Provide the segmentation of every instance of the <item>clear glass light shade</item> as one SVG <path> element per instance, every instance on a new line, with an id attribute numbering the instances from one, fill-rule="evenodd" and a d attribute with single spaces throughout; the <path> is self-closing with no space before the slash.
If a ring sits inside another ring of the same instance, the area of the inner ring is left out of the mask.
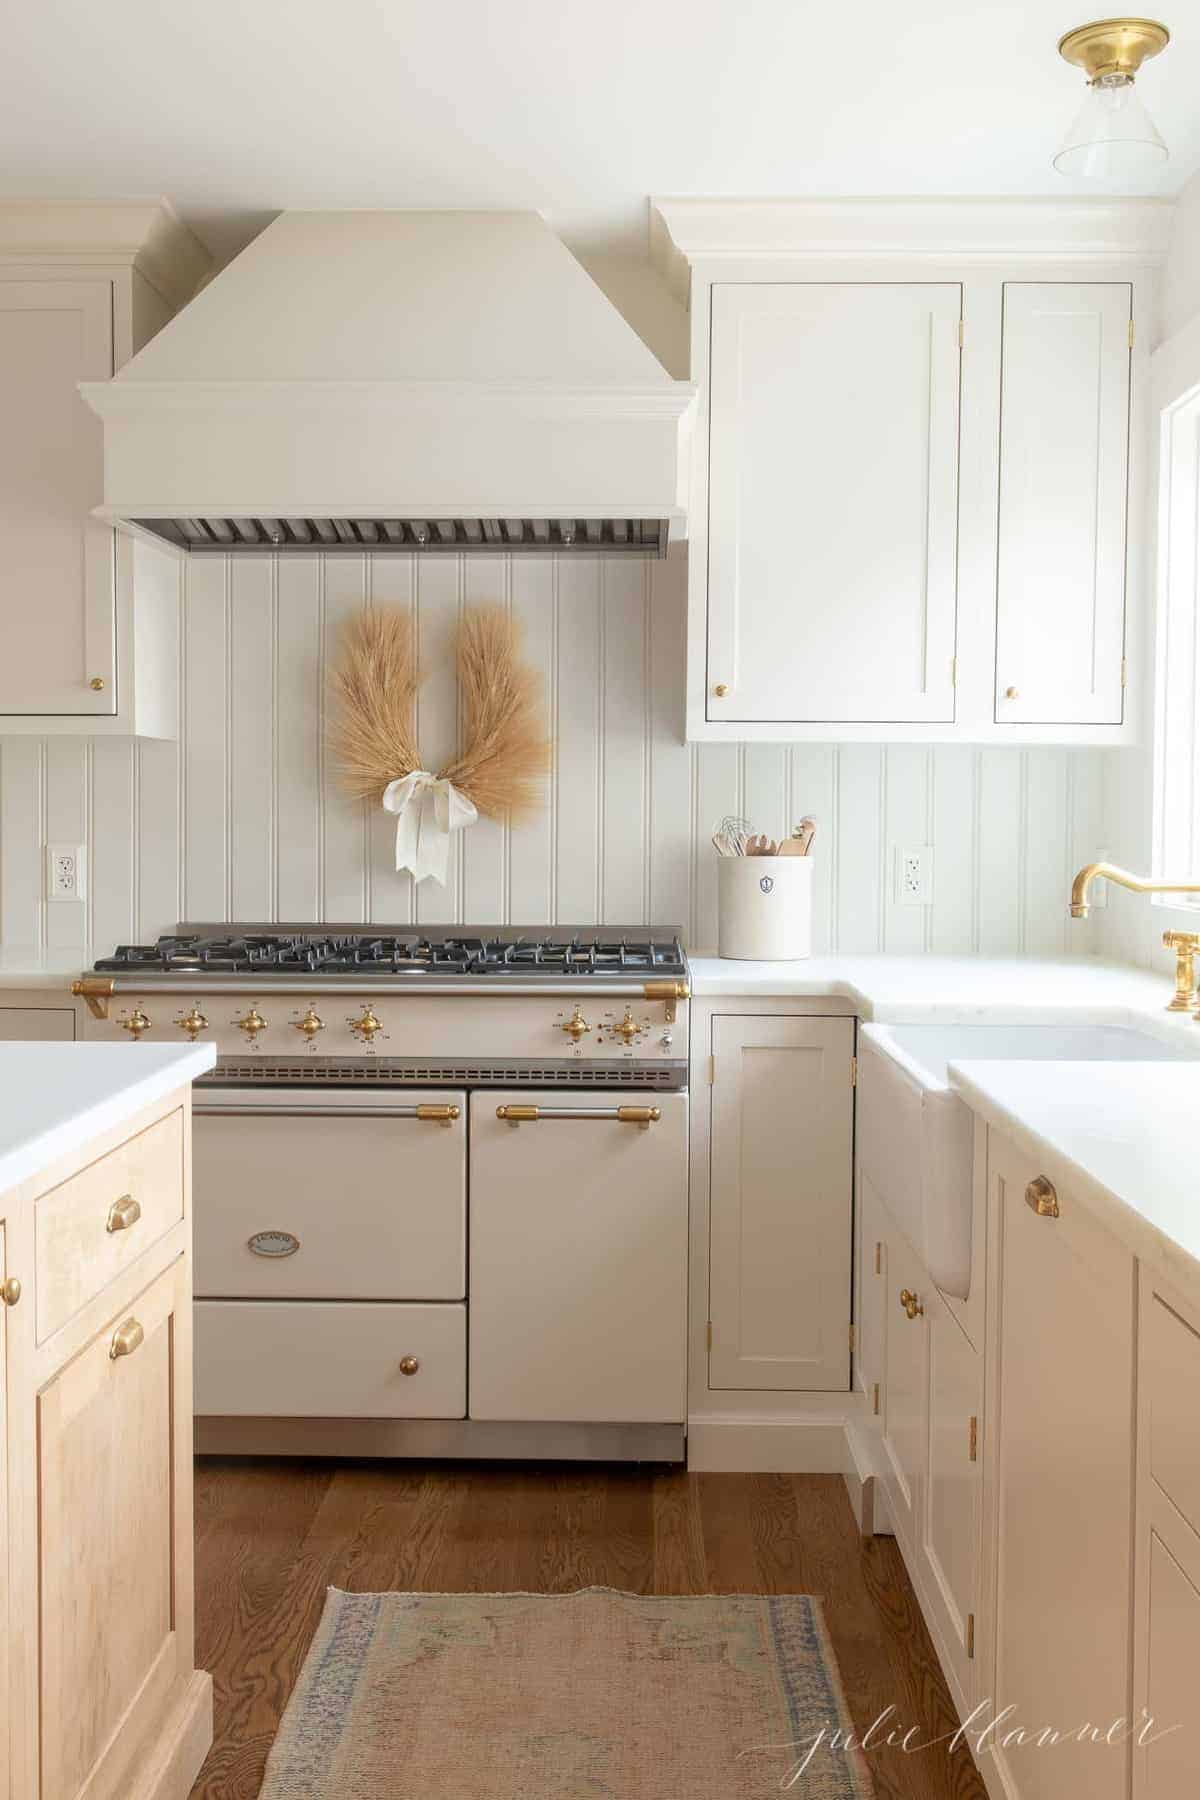
<path id="1" fill-rule="evenodd" d="M 1090 84 L 1083 104 L 1054 159 L 1054 166 L 1062 174 L 1098 178 L 1138 177 L 1160 166 L 1168 157 L 1168 149 L 1138 97 L 1131 77 L 1105 76 Z"/>

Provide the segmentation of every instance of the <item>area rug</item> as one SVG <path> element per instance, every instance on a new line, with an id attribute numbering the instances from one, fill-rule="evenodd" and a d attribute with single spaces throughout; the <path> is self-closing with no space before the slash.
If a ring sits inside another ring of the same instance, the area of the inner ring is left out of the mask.
<path id="1" fill-rule="evenodd" d="M 666 1800 L 760 1800 L 783 1792 L 804 1800 L 869 1800 L 873 1790 L 853 1730 L 818 1601 L 808 1596 L 647 1597 L 595 1587 L 571 1594 L 351 1594 L 332 1589 L 269 1759 L 260 1800 Z"/>

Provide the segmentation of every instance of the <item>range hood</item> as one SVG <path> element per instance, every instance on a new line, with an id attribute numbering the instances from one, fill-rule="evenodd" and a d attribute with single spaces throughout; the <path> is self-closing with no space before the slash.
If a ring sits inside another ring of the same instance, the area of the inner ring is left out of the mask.
<path id="1" fill-rule="evenodd" d="M 250 549 L 270 553 L 379 550 L 661 553 L 685 524 L 685 443 L 693 388 L 672 378 L 538 215 L 521 212 L 285 211 L 109 382 L 81 384 L 104 429 L 104 517 L 193 553 Z"/>

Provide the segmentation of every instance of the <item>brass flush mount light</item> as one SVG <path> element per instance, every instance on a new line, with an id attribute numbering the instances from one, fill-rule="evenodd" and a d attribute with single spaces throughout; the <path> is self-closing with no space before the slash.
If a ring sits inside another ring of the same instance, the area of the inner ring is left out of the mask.
<path id="1" fill-rule="evenodd" d="M 1169 32 L 1163 24 L 1142 18 L 1115 18 L 1084 25 L 1064 34 L 1057 47 L 1065 60 L 1084 69 L 1089 83 L 1087 96 L 1053 163 L 1060 173 L 1098 178 L 1139 176 L 1155 168 L 1167 159 L 1168 149 L 1135 92 L 1133 81 L 1144 60 L 1161 52 L 1169 42 Z"/>

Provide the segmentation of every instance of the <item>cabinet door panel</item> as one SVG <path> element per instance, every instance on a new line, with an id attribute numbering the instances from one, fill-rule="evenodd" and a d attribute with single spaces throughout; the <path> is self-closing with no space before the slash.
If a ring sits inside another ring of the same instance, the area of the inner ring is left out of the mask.
<path id="1" fill-rule="evenodd" d="M 103 493 L 101 424 L 76 391 L 79 380 L 108 378 L 113 374 L 112 283 L 99 281 L 0 282 L 0 613 L 4 617 L 5 653 L 0 660 L 0 714 L 113 714 L 116 709 L 114 621 L 114 546 L 112 529 L 89 515 Z M 88 685 L 96 677 L 105 684 L 99 691 Z"/>
<path id="2" fill-rule="evenodd" d="M 903 1290 L 916 1294 L 920 1304 L 927 1305 L 929 1297 L 925 1272 L 905 1239 L 893 1228 L 886 1246 L 887 1287 L 884 1318 L 885 1341 L 884 1422 L 883 1443 L 887 1461 L 887 1493 L 895 1530 L 912 1551 L 917 1548 L 928 1455 L 928 1323 L 924 1313 L 909 1318 L 901 1300 Z"/>
<path id="3" fill-rule="evenodd" d="M 1163 1518 L 1162 1532 L 1151 1530 L 1148 1565 L 1148 1639 L 1146 1651 L 1144 1708 L 1155 1724 L 1135 1753 L 1135 1800 L 1193 1800 L 1200 1789 L 1200 1750 L 1196 1743 L 1195 1712 L 1196 1669 L 1200 1666 L 1200 1594 L 1193 1580 L 1200 1557 L 1200 1542 L 1184 1527 Z"/>
<path id="4" fill-rule="evenodd" d="M 925 1557 L 934 1579 L 933 1598 L 960 1692 L 967 1694 L 969 1682 L 968 1662 L 974 1651 L 972 1619 L 977 1610 L 980 1494 L 978 1453 L 982 1382 L 981 1361 L 937 1290 L 931 1287 L 926 1301 L 929 1335 L 929 1440 L 928 1485 L 922 1509 Z"/>
<path id="5" fill-rule="evenodd" d="M 1129 407 L 1131 287 L 1128 283 L 1006 283 L 1004 298 L 997 610 L 996 719 L 1002 723 L 1120 723 L 1123 711 L 1122 658 L 1124 654 Z"/>
<path id="6" fill-rule="evenodd" d="M 881 1415 L 885 1330 L 884 1310 L 887 1290 L 886 1227 L 878 1192 L 859 1164 L 857 1198 L 859 1241 L 857 1288 L 855 1308 L 857 1325 L 856 1356 L 859 1378 L 872 1418 Z"/>
<path id="7" fill-rule="evenodd" d="M 708 629 L 708 717 L 724 721 L 887 722 L 953 721 L 954 699 L 961 286 L 957 284 L 764 284 L 715 284 L 712 293 Z M 723 700 L 711 696 L 717 682 L 730 688 Z"/>
<path id="8" fill-rule="evenodd" d="M 710 1227 L 710 1389 L 848 1390 L 851 1265 L 852 1093 L 850 1082 L 853 1029 L 850 1020 L 751 1016 L 714 1018 Z"/>

